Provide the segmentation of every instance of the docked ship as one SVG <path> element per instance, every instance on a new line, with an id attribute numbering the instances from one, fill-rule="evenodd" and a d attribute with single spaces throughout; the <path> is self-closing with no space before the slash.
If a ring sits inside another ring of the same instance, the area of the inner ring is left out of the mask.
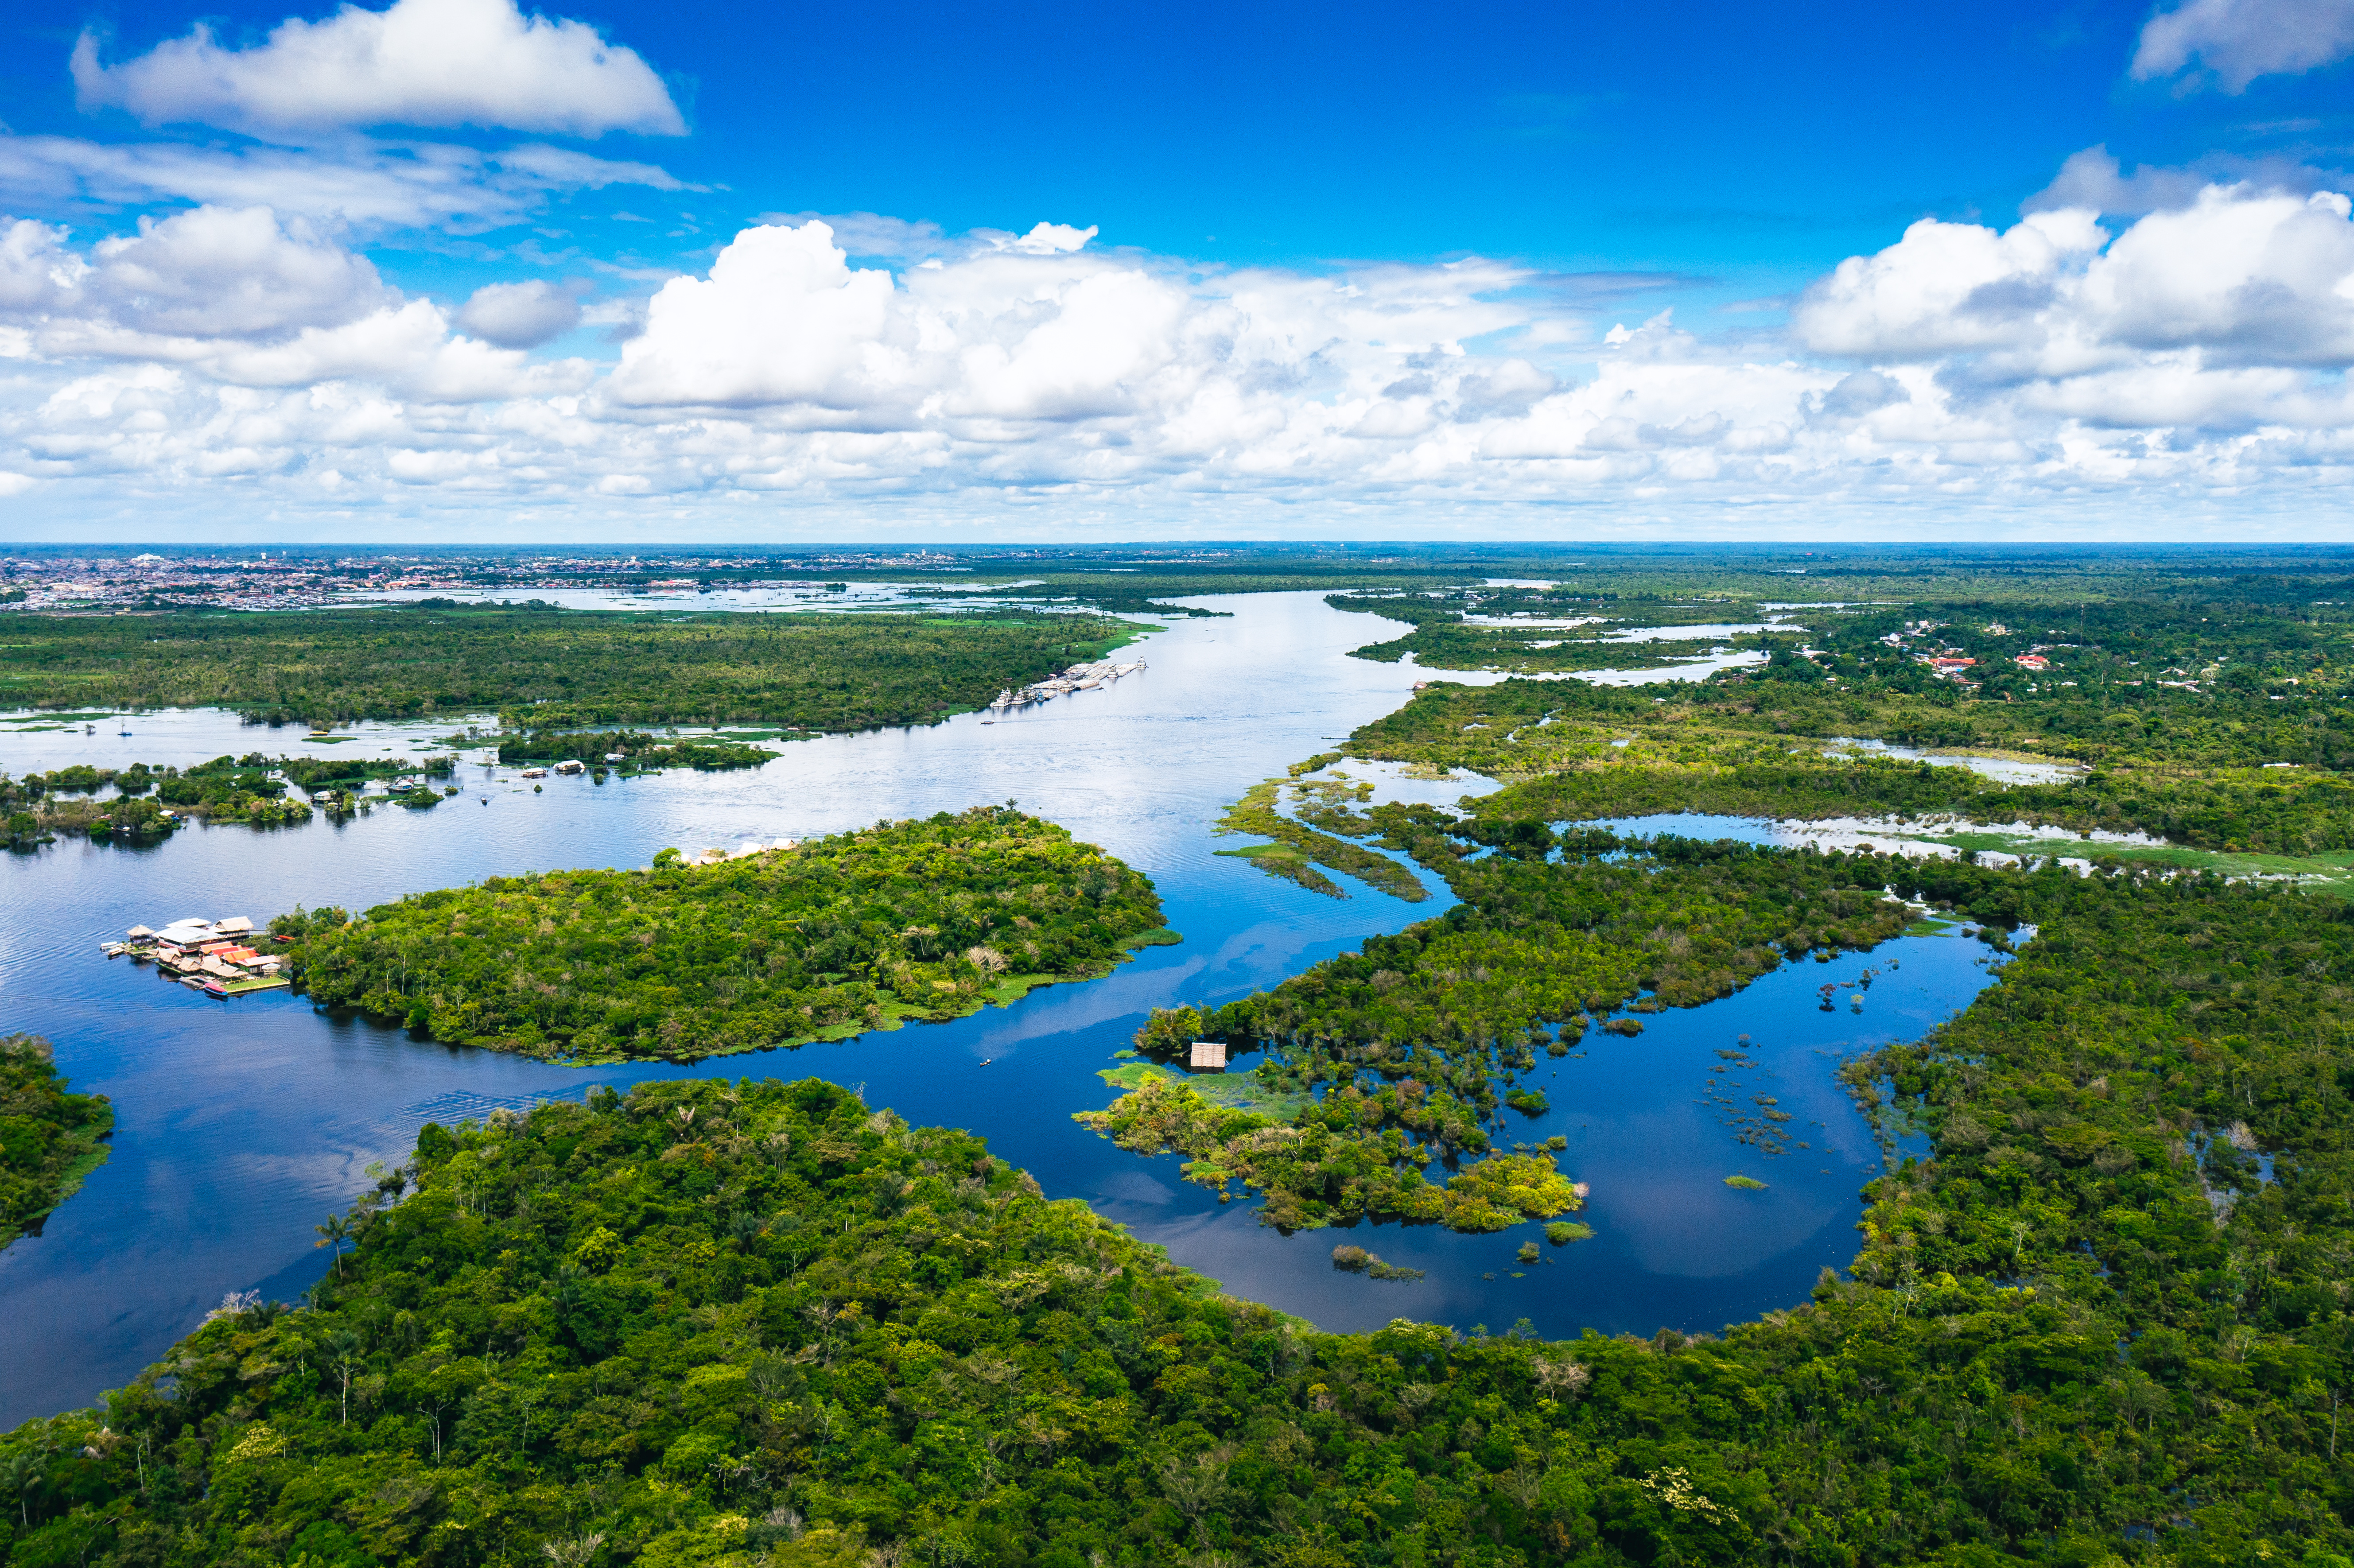
<path id="1" fill-rule="evenodd" d="M 1021 689 L 1005 689 L 988 706 L 989 713 L 1001 714 L 1079 691 L 1097 689 L 1147 668 L 1145 662 L 1140 659 L 1125 664 L 1108 661 L 1075 665 L 1059 673 Z"/>

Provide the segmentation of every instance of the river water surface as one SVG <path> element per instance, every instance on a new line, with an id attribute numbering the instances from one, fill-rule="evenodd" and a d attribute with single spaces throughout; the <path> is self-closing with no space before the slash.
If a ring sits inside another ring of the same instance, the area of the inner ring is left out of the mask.
<path id="1" fill-rule="evenodd" d="M 47 1034 L 77 1090 L 111 1096 L 118 1118 L 111 1160 L 33 1236 L 0 1253 L 0 1426 L 81 1404 L 135 1375 L 231 1289 L 292 1298 L 327 1266 L 312 1227 L 363 1188 L 368 1161 L 403 1160 L 419 1126 L 608 1085 L 684 1075 L 827 1076 L 916 1121 L 970 1128 L 1058 1197 L 1078 1197 L 1242 1295 L 1344 1330 L 1403 1317 L 1500 1330 L 1524 1318 L 1547 1334 L 1711 1329 L 1804 1298 L 1819 1270 L 1853 1255 L 1858 1187 L 1881 1168 L 1865 1128 L 1831 1075 L 1841 1055 L 1933 1027 L 1987 983 L 1985 949 L 1949 937 L 1902 938 L 1870 956 L 1793 966 L 1721 1002 L 1654 1016 L 1633 1040 L 1598 1034 L 1532 1075 L 1553 1107 L 1503 1136 L 1569 1140 L 1562 1166 L 1594 1190 L 1583 1219 L 1598 1234 L 1522 1266 L 1513 1254 L 1536 1226 L 1483 1237 L 1393 1224 L 1286 1236 L 1179 1179 L 1175 1159 L 1140 1160 L 1070 1121 L 1112 1096 L 1097 1077 L 1153 1005 L 1222 1003 L 1446 907 L 1406 904 L 1352 884 L 1348 901 L 1320 897 L 1215 853 L 1214 819 L 1243 790 L 1402 704 L 1416 672 L 1344 656 L 1397 628 L 1299 593 L 1194 601 L 1232 616 L 1176 620 L 1141 644 L 1148 672 L 991 725 L 970 715 L 934 727 L 798 741 L 758 771 L 619 779 L 549 779 L 539 794 L 470 765 L 465 795 L 425 813 L 382 806 L 360 820 L 271 831 L 195 827 L 147 850 L 72 842 L 0 859 L 0 1028 Z M 1183 945 L 1148 951 L 1101 981 L 1046 989 L 966 1021 L 695 1065 L 571 1069 L 419 1040 L 402 1029 L 325 1015 L 282 991 L 217 1002 L 96 948 L 134 924 L 245 914 L 259 922 L 298 903 L 364 908 L 406 893 L 541 868 L 647 864 L 657 852 L 806 835 L 1012 799 L 1150 874 Z M 0 768 L 198 762 L 229 750 L 287 754 L 305 746 L 301 730 L 243 726 L 221 714 L 168 714 L 80 727 L 0 730 Z M 1740 1034 L 1750 1035 L 1741 1092 L 1772 1092 L 1808 1148 L 1770 1158 L 1737 1142 L 1706 1086 Z M 1335 1271 L 1330 1251 L 1344 1238 L 1428 1276 L 1404 1285 Z M 423 756 L 444 726 L 368 727 L 345 745 Z M 1861 1013 L 1819 1011 L 1815 988 L 1857 978 L 1868 962 L 1882 971 Z M 1393 781 L 1384 788 L 1444 802 L 1478 783 Z M 1735 1171 L 1767 1181 L 1765 1192 L 1727 1189 Z"/>

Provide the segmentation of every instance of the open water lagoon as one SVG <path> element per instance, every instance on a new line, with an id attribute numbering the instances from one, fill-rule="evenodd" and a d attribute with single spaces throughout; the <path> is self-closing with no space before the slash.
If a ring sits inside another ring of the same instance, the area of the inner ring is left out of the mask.
<path id="1" fill-rule="evenodd" d="M 312 1227 L 363 1188 L 367 1162 L 404 1158 L 419 1126 L 611 1084 L 679 1075 L 829 1076 L 916 1121 L 969 1127 L 1058 1197 L 1079 1197 L 1241 1294 L 1343 1330 L 1406 1317 L 1500 1329 L 1525 1317 L 1543 1331 L 1706 1330 L 1803 1298 L 1819 1270 L 1851 1256 L 1858 1187 L 1880 1167 L 1868 1133 L 1831 1073 L 1842 1054 L 1929 1029 L 1987 983 L 1985 949 L 1953 938 L 1906 938 L 1863 956 L 1792 966 L 1716 1004 L 1653 1015 L 1637 1039 L 1596 1034 L 1530 1076 L 1553 1107 L 1534 1120 L 1510 1112 L 1506 1141 L 1566 1138 L 1564 1169 L 1594 1189 L 1584 1220 L 1598 1233 L 1524 1267 L 1512 1255 L 1536 1225 L 1486 1237 L 1387 1224 L 1286 1236 L 1179 1177 L 1175 1158 L 1138 1159 L 1069 1120 L 1112 1097 L 1098 1077 L 1151 1006 L 1226 1001 L 1446 906 L 1405 904 L 1352 884 L 1346 902 L 1316 896 L 1215 852 L 1214 820 L 1243 790 L 1402 704 L 1416 672 L 1345 656 L 1397 627 L 1300 593 L 1201 600 L 1232 618 L 1176 620 L 1141 644 L 1148 672 L 990 725 L 971 715 L 935 727 L 799 741 L 758 771 L 619 779 L 549 779 L 539 794 L 469 766 L 466 793 L 425 813 L 380 805 L 366 818 L 281 830 L 192 828 L 149 850 L 69 842 L 0 860 L 0 1028 L 48 1034 L 76 1089 L 111 1096 L 118 1118 L 112 1157 L 45 1228 L 0 1254 L 0 1425 L 72 1406 L 131 1378 L 233 1288 L 292 1297 L 328 1266 Z M 965 1021 L 696 1064 L 572 1069 L 419 1040 L 402 1029 L 323 1014 L 282 991 L 217 1002 L 96 948 L 131 926 L 193 916 L 267 917 L 300 903 L 362 908 L 411 892 L 539 868 L 647 864 L 656 852 L 819 833 L 1012 799 L 1150 874 L 1182 946 L 1149 950 L 1102 981 L 1051 988 Z M 0 729 L 0 768 L 199 762 L 228 750 L 295 751 L 302 733 L 188 714 L 65 729 Z M 1771 1093 L 1806 1148 L 1768 1159 L 1737 1139 L 1716 1097 Z M 1382 1283 L 1332 1269 L 1331 1248 L 1344 1238 L 1428 1275 L 1416 1284 Z M 351 745 L 423 755 L 446 724 L 375 727 Z M 1880 969 L 1862 1013 L 1819 1011 L 1816 988 Z M 1746 1033 L 1749 1066 L 1730 1073 L 1717 1054 Z M 1769 1183 L 1764 1192 L 1725 1188 L 1735 1171 Z M 1471 782 L 1412 788 L 1449 799 Z"/>

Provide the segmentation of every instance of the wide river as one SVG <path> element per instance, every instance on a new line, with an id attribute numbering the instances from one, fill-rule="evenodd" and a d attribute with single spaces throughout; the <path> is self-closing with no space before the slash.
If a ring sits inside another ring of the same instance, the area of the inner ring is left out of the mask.
<path id="1" fill-rule="evenodd" d="M 1142 643 L 1148 672 L 993 725 L 970 715 L 934 727 L 801 741 L 760 770 L 619 780 L 548 779 L 539 794 L 469 766 L 466 794 L 428 812 L 382 806 L 360 820 L 273 831 L 195 828 L 145 851 L 74 841 L 0 859 L 0 1028 L 47 1034 L 78 1090 L 111 1096 L 118 1118 L 111 1158 L 45 1227 L 0 1254 L 0 1427 L 82 1404 L 134 1376 L 232 1289 L 292 1298 L 327 1266 L 313 1227 L 362 1190 L 368 1162 L 402 1160 L 420 1124 L 656 1076 L 826 1076 L 912 1119 L 977 1130 L 1056 1197 L 1079 1197 L 1229 1289 L 1342 1330 L 1407 1318 L 1501 1330 L 1524 1318 L 1547 1335 L 1717 1328 L 1804 1298 L 1820 1271 L 1853 1255 L 1860 1187 L 1882 1168 L 1867 1129 L 1832 1075 L 1840 1056 L 1933 1028 L 1987 983 L 1985 948 L 1952 937 L 1902 938 L 1872 954 L 1790 967 L 1720 1002 L 1656 1016 L 1637 1039 L 1595 1034 L 1568 1059 L 1539 1058 L 1550 1113 L 1515 1120 L 1510 1139 L 1568 1139 L 1563 1167 L 1593 1189 L 1583 1220 L 1598 1233 L 1524 1266 L 1513 1255 L 1535 1226 L 1484 1237 L 1394 1224 L 1285 1235 L 1179 1178 L 1175 1159 L 1130 1156 L 1069 1119 L 1112 1097 L 1099 1077 L 1152 1006 L 1229 1001 L 1446 907 L 1409 905 L 1353 885 L 1345 902 L 1312 895 L 1214 852 L 1214 820 L 1243 790 L 1405 702 L 1416 672 L 1345 656 L 1400 629 L 1303 593 L 1195 600 L 1231 618 L 1178 620 Z M 245 914 L 259 922 L 298 904 L 365 908 L 402 894 L 539 868 L 645 865 L 657 852 L 812 834 L 1012 799 L 1150 874 L 1184 944 L 1149 951 L 1101 981 L 1049 988 L 965 1021 L 694 1065 L 571 1069 L 421 1041 L 401 1029 L 326 1015 L 282 991 L 217 1002 L 97 948 L 134 924 Z M 60 728 L 0 729 L 0 769 L 201 761 L 228 751 L 298 752 L 302 730 L 249 727 L 220 713 L 174 713 Z M 1740 1143 L 1719 1109 L 1738 1072 L 1740 1094 L 1772 1093 L 1803 1147 L 1772 1158 Z M 1336 1271 L 1330 1253 L 1344 1238 L 1428 1276 L 1405 1285 Z M 443 726 L 362 726 L 345 746 L 422 756 Z M 1861 1012 L 1820 1011 L 1815 988 L 1855 980 L 1868 963 L 1882 971 Z M 1754 1068 L 1728 1070 L 1717 1054 L 1744 1034 Z M 1474 785 L 1390 786 L 1442 801 Z M 1726 1188 L 1735 1171 L 1768 1181 L 1764 1192 Z"/>

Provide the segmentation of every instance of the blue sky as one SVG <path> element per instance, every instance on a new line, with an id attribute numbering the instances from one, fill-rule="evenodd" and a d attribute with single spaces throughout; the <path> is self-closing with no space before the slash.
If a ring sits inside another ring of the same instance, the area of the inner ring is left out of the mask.
<path id="1" fill-rule="evenodd" d="M 2354 230 L 2344 209 L 2354 117 L 2354 0 L 2192 0 L 2191 5 L 1765 10 L 1752 5 L 1279 8 L 564 6 L 525 19 L 505 0 L 403 0 L 393 7 L 15 9 L 0 35 L 0 212 L 11 225 L 0 284 L 0 498 L 17 537 L 139 536 L 162 497 L 207 534 L 249 537 L 1099 537 L 1255 534 L 1529 536 L 2338 536 L 2354 462 Z"/>

